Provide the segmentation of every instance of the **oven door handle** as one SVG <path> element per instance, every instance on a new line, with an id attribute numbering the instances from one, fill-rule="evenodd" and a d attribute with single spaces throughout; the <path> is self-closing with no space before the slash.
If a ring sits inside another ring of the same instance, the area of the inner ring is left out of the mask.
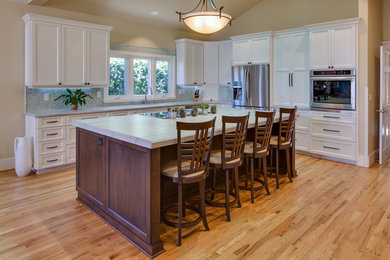
<path id="1" fill-rule="evenodd" d="M 335 77 L 331 76 L 333 77 L 311 77 L 311 80 L 314 81 L 318 80 L 325 81 L 330 81 L 335 80 L 333 81 L 348 80 L 354 80 L 357 78 L 353 76 L 347 76 Z"/>

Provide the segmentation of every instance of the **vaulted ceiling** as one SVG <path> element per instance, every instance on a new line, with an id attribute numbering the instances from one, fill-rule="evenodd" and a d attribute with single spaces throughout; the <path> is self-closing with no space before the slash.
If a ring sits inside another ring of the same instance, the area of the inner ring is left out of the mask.
<path id="1" fill-rule="evenodd" d="M 185 29 L 183 23 L 179 23 L 176 11 L 187 12 L 192 10 L 198 4 L 199 0 L 48 0 L 42 5 L 49 7 L 62 9 L 84 13 L 92 15 L 114 18 L 161 26 L 177 29 Z M 217 7 L 224 6 L 223 11 L 229 14 L 234 18 L 238 17 L 246 11 L 264 0 L 214 0 Z M 151 15 L 151 11 L 158 11 L 158 15 Z"/>

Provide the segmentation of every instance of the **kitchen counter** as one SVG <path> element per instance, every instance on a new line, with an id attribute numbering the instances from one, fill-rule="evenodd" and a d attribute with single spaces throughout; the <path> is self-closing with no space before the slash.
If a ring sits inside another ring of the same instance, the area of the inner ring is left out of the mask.
<path id="1" fill-rule="evenodd" d="M 212 104 L 209 102 L 201 102 L 183 101 L 181 102 L 179 101 L 177 102 L 162 103 L 150 104 L 124 105 L 125 106 L 112 106 L 100 107 L 84 108 L 82 107 L 74 111 L 70 109 L 58 110 L 54 110 L 25 112 L 26 115 L 37 117 L 60 116 L 73 115 L 80 114 L 93 113 L 108 112 L 112 112 L 126 110 L 135 110 L 155 108 L 160 108 L 178 106 L 195 106 L 207 103 L 208 104 Z"/>
<path id="2" fill-rule="evenodd" d="M 116 117 L 89 119 L 72 122 L 77 128 L 76 134 L 77 142 L 76 178 L 77 199 L 149 256 L 154 257 L 164 252 L 163 242 L 160 237 L 160 224 L 161 208 L 164 203 L 164 196 L 161 200 L 161 194 L 169 195 L 170 189 L 162 190 L 160 168 L 163 163 L 176 158 L 176 148 L 177 138 L 176 121 L 199 122 L 208 121 L 216 117 L 214 148 L 218 148 L 221 141 L 222 127 L 221 119 L 223 115 L 250 115 L 248 127 L 253 135 L 255 120 L 255 110 L 227 108 L 219 107 L 216 114 L 200 115 L 195 117 L 189 116 L 185 118 L 170 119 L 161 119 L 139 114 Z M 182 138 L 189 140 L 194 138 L 193 133 L 183 132 Z M 292 169 L 295 169 L 294 144 L 291 153 L 292 157 L 290 161 Z M 275 125 L 279 120 L 278 113 L 275 118 Z M 233 126 L 228 124 L 228 130 Z"/>

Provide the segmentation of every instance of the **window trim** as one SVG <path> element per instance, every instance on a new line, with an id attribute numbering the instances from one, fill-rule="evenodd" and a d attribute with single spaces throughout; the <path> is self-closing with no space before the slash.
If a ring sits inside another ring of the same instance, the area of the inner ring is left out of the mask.
<path id="1" fill-rule="evenodd" d="M 108 95 L 109 86 L 105 87 L 104 94 L 104 103 L 127 102 L 144 100 L 144 95 L 134 95 L 133 67 L 133 60 L 137 58 L 142 59 L 149 59 L 150 61 L 149 85 L 152 90 L 153 95 L 147 95 L 147 100 L 157 100 L 172 99 L 176 98 L 176 76 L 175 72 L 176 66 L 175 62 L 176 58 L 175 56 L 162 55 L 142 53 L 136 53 L 121 51 L 110 51 L 110 57 L 125 58 L 128 65 L 125 72 L 125 95 L 117 96 L 112 96 Z M 169 94 L 156 94 L 156 61 L 158 60 L 165 61 L 169 61 L 169 75 L 168 73 L 169 81 Z"/>

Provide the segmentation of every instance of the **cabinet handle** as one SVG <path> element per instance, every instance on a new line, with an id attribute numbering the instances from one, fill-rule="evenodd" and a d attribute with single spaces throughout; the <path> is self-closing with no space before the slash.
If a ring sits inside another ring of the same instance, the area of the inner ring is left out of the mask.
<path id="1" fill-rule="evenodd" d="M 294 76 L 292 72 L 291 75 L 291 87 L 294 87 Z"/>
<path id="2" fill-rule="evenodd" d="M 340 117 L 334 116 L 325 116 L 324 114 L 323 118 L 336 119 L 342 119 Z"/>
<path id="3" fill-rule="evenodd" d="M 90 85 L 89 81 L 87 84 L 88 85 Z"/>
<path id="4" fill-rule="evenodd" d="M 194 82 L 195 86 L 197 83 L 198 82 Z"/>
<path id="5" fill-rule="evenodd" d="M 62 85 L 61 81 L 59 84 L 58 82 L 58 85 Z"/>
<path id="6" fill-rule="evenodd" d="M 48 124 L 57 123 L 59 121 L 57 120 L 53 121 L 47 121 Z"/>
<path id="7" fill-rule="evenodd" d="M 232 83 L 229 82 L 226 84 L 230 85 Z"/>
<path id="8" fill-rule="evenodd" d="M 291 74 L 290 72 L 288 78 L 289 76 L 289 87 L 291 87 Z"/>
<path id="9" fill-rule="evenodd" d="M 47 134 L 47 136 L 55 136 L 59 134 L 57 133 L 50 133 L 52 134 Z"/>
<path id="10" fill-rule="evenodd" d="M 90 117 L 86 118 L 81 118 L 81 120 L 93 119 L 97 119 L 99 117 Z"/>
<path id="11" fill-rule="evenodd" d="M 324 129 L 322 130 L 326 132 L 340 133 L 342 131 L 338 130 Z"/>
<path id="12" fill-rule="evenodd" d="M 58 161 L 58 159 L 55 159 L 51 160 L 47 160 L 48 163 L 54 162 Z"/>
<path id="13" fill-rule="evenodd" d="M 328 149 L 339 151 L 340 151 L 340 148 L 331 147 L 327 146 L 323 146 L 323 148 Z"/>
<path id="14" fill-rule="evenodd" d="M 52 147 L 47 147 L 48 150 L 53 149 L 55 149 L 59 147 L 57 146 L 50 146 Z"/>
<path id="15" fill-rule="evenodd" d="M 103 140 L 104 139 L 100 138 L 98 140 L 98 145 L 102 145 L 101 146 L 103 145 Z"/>

